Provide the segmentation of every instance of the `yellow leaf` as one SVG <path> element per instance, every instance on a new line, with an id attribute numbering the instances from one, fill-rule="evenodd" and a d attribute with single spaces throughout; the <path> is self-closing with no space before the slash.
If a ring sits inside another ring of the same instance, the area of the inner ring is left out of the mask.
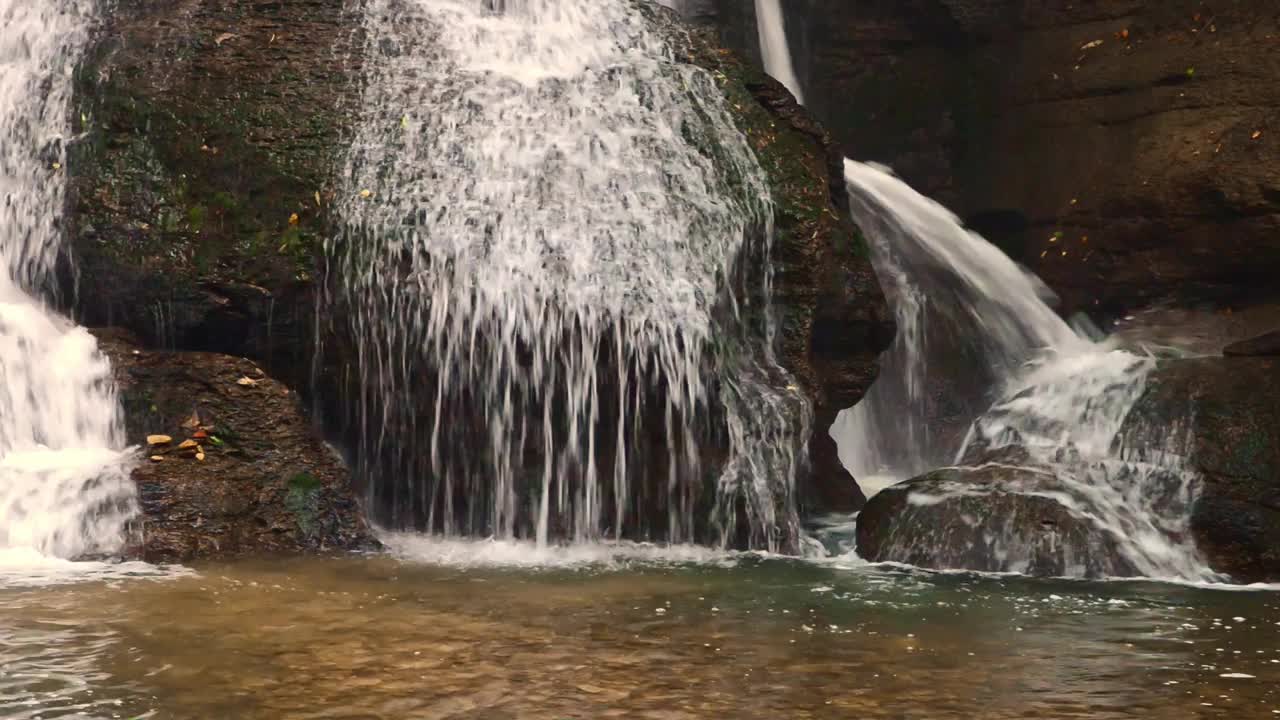
<path id="1" fill-rule="evenodd" d="M 360 191 L 360 197 L 368 199 L 367 198 L 371 197 L 372 193 L 370 190 L 365 189 Z"/>
<path id="2" fill-rule="evenodd" d="M 289 218 L 289 224 L 294 226 L 298 225 L 299 221 L 299 215 L 296 213 L 292 213 Z"/>

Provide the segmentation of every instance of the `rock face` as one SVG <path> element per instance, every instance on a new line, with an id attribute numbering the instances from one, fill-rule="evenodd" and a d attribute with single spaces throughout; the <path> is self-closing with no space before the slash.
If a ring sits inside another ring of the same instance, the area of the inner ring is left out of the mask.
<path id="1" fill-rule="evenodd" d="M 945 0 L 874 3 L 801 0 L 783 3 L 795 62 L 814 112 L 854 158 L 888 163 L 916 188 L 946 204 L 1013 257 L 1025 263 L 1062 296 L 1065 309 L 1117 313 L 1162 301 L 1246 304 L 1280 294 L 1273 280 L 1280 266 L 1280 166 L 1271 160 L 1280 152 L 1280 130 L 1273 126 L 1280 107 L 1280 18 L 1272 1 L 1248 0 L 1207 5 L 1198 0 L 1020 3 L 1009 0 Z M 730 46 L 758 56 L 752 4 L 719 0 L 720 25 Z"/>
<path id="2" fill-rule="evenodd" d="M 1241 582 L 1280 581 L 1280 431 L 1280 361 L 1262 358 L 1204 358 L 1164 362 L 1150 379 L 1147 392 L 1131 414 L 1129 423 L 1172 426 L 1189 421 L 1194 429 L 1193 445 L 1186 452 L 1202 480 L 1201 492 L 1192 509 L 1191 529 L 1197 544 L 1213 569 Z"/>
<path id="3" fill-rule="evenodd" d="M 183 561 L 269 552 L 296 552 L 352 549 L 375 546 L 350 488 L 350 475 L 339 457 L 318 438 L 302 412 L 297 395 L 266 375 L 251 361 L 217 354 L 139 351 L 127 331 L 97 331 L 101 346 L 113 362 L 121 392 L 129 441 L 145 449 L 141 463 L 134 471 L 142 512 L 135 554 L 149 561 Z"/>
<path id="4" fill-rule="evenodd" d="M 1134 567 L 1123 557 L 1113 536 L 1070 512 L 1063 504 L 1048 496 L 1063 491 L 1052 473 L 1000 464 L 987 464 L 969 468 L 943 469 L 886 489 L 872 498 L 860 514 L 857 527 L 858 554 L 874 562 L 894 561 L 932 569 L 962 569 L 990 572 L 1017 572 L 1036 576 L 1111 577 L 1138 575 Z"/>
<path id="5" fill-rule="evenodd" d="M 149 347 L 209 351 L 252 357 L 291 383 L 299 383 L 307 374 L 315 308 L 311 279 L 315 272 L 317 247 L 327 225 L 333 161 L 342 146 L 347 106 L 354 91 L 353 28 L 360 27 L 339 0 L 230 4 L 211 0 L 121 0 L 113 5 L 78 76 L 78 114 L 86 136 L 73 147 L 72 251 L 78 271 L 77 313 L 86 325 L 129 328 Z"/>

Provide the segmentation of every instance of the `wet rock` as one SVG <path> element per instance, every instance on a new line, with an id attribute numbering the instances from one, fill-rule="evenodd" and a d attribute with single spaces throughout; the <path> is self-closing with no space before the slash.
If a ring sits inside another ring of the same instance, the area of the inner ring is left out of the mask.
<path id="1" fill-rule="evenodd" d="M 1273 357 L 1280 356 L 1280 329 L 1254 338 L 1231 344 L 1223 349 L 1223 355 L 1230 357 Z"/>
<path id="2" fill-rule="evenodd" d="M 113 362 L 121 392 L 129 441 L 146 442 L 148 433 L 161 429 L 183 441 L 170 454 L 157 454 L 134 470 L 142 511 L 135 554 L 151 561 L 184 561 L 258 553 L 339 550 L 371 546 L 371 538 L 350 485 L 350 474 L 339 457 L 317 437 L 313 426 L 303 414 L 297 396 L 275 380 L 264 376 L 255 389 L 238 386 L 235 380 L 257 371 L 252 361 L 218 354 L 141 351 L 130 333 L 117 330 L 95 331 L 103 350 Z M 198 442 L 193 436 L 200 431 L 208 437 Z"/>
<path id="3" fill-rule="evenodd" d="M 128 328 L 150 348 L 208 351 L 253 358 L 296 387 L 307 377 L 314 322 L 314 278 L 320 238 L 327 234 L 334 162 L 341 148 L 358 56 L 351 53 L 357 21 L 341 0 L 235 3 L 212 0 L 122 0 L 113 4 L 77 77 L 76 113 L 83 136 L 73 147 L 70 237 L 76 265 L 76 312 L 85 325 Z"/>
<path id="4" fill-rule="evenodd" d="M 1016 572 L 1039 576 L 1072 576 L 1081 577 L 1130 576 L 1140 574 L 1123 555 L 1114 537 L 1076 514 L 1054 497 L 1065 491 L 1052 473 L 1037 468 L 990 463 L 974 467 L 942 469 L 885 489 L 871 499 L 860 514 L 857 525 L 857 544 L 859 555 L 874 562 L 899 562 L 930 569 L 961 569 L 989 572 Z"/>
<path id="5" fill-rule="evenodd" d="M 1126 425 L 1175 429 L 1189 426 L 1193 433 L 1187 456 L 1201 476 L 1201 490 L 1191 512 L 1191 530 L 1197 545 L 1215 571 L 1226 573 L 1239 582 L 1280 581 L 1280 400 L 1280 362 L 1271 358 L 1195 358 L 1163 362 L 1150 378 L 1146 393 L 1131 413 Z"/>

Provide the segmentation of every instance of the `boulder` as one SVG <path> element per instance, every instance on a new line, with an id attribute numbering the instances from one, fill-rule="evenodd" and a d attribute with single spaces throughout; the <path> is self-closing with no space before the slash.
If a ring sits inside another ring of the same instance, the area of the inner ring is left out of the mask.
<path id="1" fill-rule="evenodd" d="M 133 478 L 138 488 L 141 511 L 136 542 L 130 553 L 153 562 L 205 559 L 262 553 L 335 551 L 375 546 L 351 486 L 351 476 L 340 457 L 317 436 L 315 427 L 304 415 L 297 395 L 246 359 L 201 352 L 161 352 L 142 350 L 127 330 L 94 331 L 117 374 L 129 442 L 144 448 Z"/>
<path id="2" fill-rule="evenodd" d="M 1139 575 L 1112 535 L 1055 499 L 1067 492 L 1049 470 L 997 463 L 988 463 L 971 467 L 941 469 L 885 489 L 870 500 L 857 521 L 857 548 L 860 556 L 874 562 L 898 562 L 931 569 L 960 569 L 988 572 L 1015 572 L 1037 576 L 1110 577 Z"/>
<path id="3" fill-rule="evenodd" d="M 1187 455 L 1201 478 L 1201 489 L 1191 511 L 1191 530 L 1197 545 L 1213 569 L 1239 582 L 1280 582 L 1280 400 L 1280 361 L 1275 359 L 1230 357 L 1164 361 L 1150 378 L 1146 392 L 1129 416 L 1127 427 L 1175 427 L 1189 424 L 1193 433 Z"/>

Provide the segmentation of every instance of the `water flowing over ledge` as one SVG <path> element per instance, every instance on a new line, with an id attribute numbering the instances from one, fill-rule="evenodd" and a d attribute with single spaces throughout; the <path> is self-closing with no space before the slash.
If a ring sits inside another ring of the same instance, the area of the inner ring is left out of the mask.
<path id="1" fill-rule="evenodd" d="M 364 16 L 370 59 L 359 129 L 347 159 L 339 211 L 349 230 L 330 244 L 333 316 L 344 315 L 359 360 L 350 405 L 372 510 L 381 523 L 447 534 L 586 541 L 608 536 L 783 547 L 798 539 L 794 482 L 811 414 L 806 400 L 772 356 L 773 322 L 767 305 L 772 209 L 762 170 L 729 116 L 711 74 L 677 62 L 646 11 L 632 2 L 431 0 L 407 3 L 369 2 Z"/>

